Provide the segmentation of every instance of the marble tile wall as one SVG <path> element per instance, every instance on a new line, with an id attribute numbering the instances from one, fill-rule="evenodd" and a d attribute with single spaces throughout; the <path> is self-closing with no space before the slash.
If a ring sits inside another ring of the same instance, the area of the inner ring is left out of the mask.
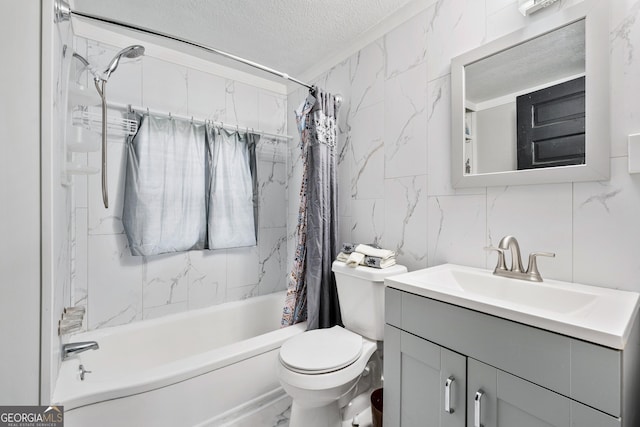
<path id="1" fill-rule="evenodd" d="M 67 103 L 68 75 L 70 68 L 73 64 L 71 47 L 73 35 L 68 21 L 54 24 L 52 31 L 53 37 L 51 41 L 53 62 L 51 79 L 52 83 L 51 93 L 42 93 L 43 100 L 51 102 L 50 126 L 52 146 L 49 150 L 42 150 L 42 165 L 42 169 L 50 171 L 51 182 L 42 181 L 42 200 L 50 200 L 50 209 L 47 218 L 48 226 L 41 227 L 43 232 L 50 231 L 49 235 L 42 235 L 43 253 L 49 254 L 50 258 L 43 256 L 42 281 L 43 290 L 41 294 L 43 331 L 42 336 L 43 356 L 41 360 L 42 376 L 42 393 L 46 395 L 55 382 L 59 368 L 62 339 L 58 335 L 58 322 L 65 306 L 70 306 L 74 242 L 69 238 L 73 233 L 73 219 L 72 198 L 67 176 L 65 172 L 66 156 L 64 144 L 68 130 L 65 125 L 68 117 Z"/>
<path id="2" fill-rule="evenodd" d="M 540 250 L 556 252 L 556 259 L 540 259 L 540 269 L 545 277 L 610 287 L 640 291 L 640 228 L 636 223 L 640 217 L 640 176 L 627 173 L 627 135 L 640 132 L 640 105 L 636 101 L 640 88 L 640 61 L 634 49 L 640 48 L 640 0 L 615 1 L 610 3 L 611 179 L 605 182 L 571 183 L 497 187 L 457 190 L 450 185 L 450 60 L 457 55 L 581 1 L 563 0 L 527 19 L 518 13 L 516 0 L 437 0 L 422 12 L 315 79 L 315 83 L 333 93 L 341 93 L 346 99 L 340 113 L 339 164 L 339 228 L 341 241 L 374 242 L 398 251 L 398 261 L 413 270 L 447 262 L 489 268 L 495 265 L 495 255 L 484 253 L 483 247 L 497 242 L 505 234 L 518 236 L 523 253 Z M 289 223 L 295 222 L 298 186 L 289 188 Z M 299 175 L 299 149 L 292 146 L 289 176 Z M 307 93 L 301 89 L 289 94 L 289 105 L 294 109 Z M 295 133 L 295 119 L 289 115 L 289 133 Z"/>
<path id="3" fill-rule="evenodd" d="M 259 193 L 259 242 L 257 247 L 210 251 L 197 251 L 148 257 L 131 257 L 121 219 L 126 151 L 125 138 L 113 134 L 108 144 L 110 208 L 106 209 L 102 206 L 99 175 L 75 176 L 72 188 L 72 259 L 71 304 L 87 306 L 87 329 L 93 329 L 117 325 L 286 289 L 287 205 L 287 144 L 285 140 L 262 138 L 257 148 Z M 123 61 L 107 83 L 107 97 L 110 102 L 146 106 L 153 110 L 234 124 L 281 135 L 287 131 L 286 96 L 253 86 L 148 56 L 134 60 Z M 76 37 L 73 47 L 99 68 L 105 66 L 119 49 L 101 43 Z M 74 161 L 96 167 L 100 165 L 99 152 L 74 153 Z M 86 72 L 76 78 L 86 88 L 91 105 L 100 102 Z M 97 140 L 99 135 L 88 136 Z"/>

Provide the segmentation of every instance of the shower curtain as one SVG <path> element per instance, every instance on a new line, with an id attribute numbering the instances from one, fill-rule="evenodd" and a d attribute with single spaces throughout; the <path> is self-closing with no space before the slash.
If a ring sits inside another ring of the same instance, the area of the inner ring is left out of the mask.
<path id="1" fill-rule="evenodd" d="M 140 125 L 137 134 L 129 140 L 123 214 L 123 222 L 132 255 L 150 255 L 199 249 L 231 248 L 256 245 L 257 227 L 257 175 L 255 150 L 259 135 L 228 131 L 209 124 L 195 124 L 187 120 L 158 117 L 146 114 L 139 118 Z"/>
<path id="2" fill-rule="evenodd" d="M 250 170 L 255 170 L 255 155 L 256 135 L 229 131 L 222 128 L 208 127 L 207 133 L 212 155 L 212 171 L 210 179 L 210 196 L 208 204 L 208 240 L 210 249 L 256 246 L 256 225 L 254 207 L 257 207 L 254 189 L 257 185 L 256 174 L 252 174 Z"/>
<path id="3" fill-rule="evenodd" d="M 301 137 L 303 169 L 297 230 L 297 242 L 294 263 L 289 279 L 287 294 L 281 324 L 285 326 L 307 320 L 307 329 L 325 328 L 342 324 L 334 275 L 331 270 L 331 265 L 338 253 L 337 238 L 337 192 L 335 147 L 337 139 L 336 117 L 338 108 L 332 95 L 320 90 L 314 90 L 296 111 L 297 124 Z"/>
<path id="4" fill-rule="evenodd" d="M 181 120 L 144 115 L 140 119 L 139 132 L 127 142 L 128 151 L 123 216 L 123 223 L 132 255 L 149 255 L 205 248 L 207 239 L 207 200 L 205 196 L 208 192 L 207 146 L 204 126 Z"/>

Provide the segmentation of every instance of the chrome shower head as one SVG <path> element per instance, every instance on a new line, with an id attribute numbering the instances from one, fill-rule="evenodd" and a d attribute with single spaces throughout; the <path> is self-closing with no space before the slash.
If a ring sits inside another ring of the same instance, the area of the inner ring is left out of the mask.
<path id="1" fill-rule="evenodd" d="M 133 45 L 125 48 L 118 52 L 114 58 L 113 58 L 104 72 L 107 80 L 112 73 L 116 70 L 122 57 L 129 58 L 136 58 L 143 55 L 145 50 L 144 46 L 138 45 Z"/>

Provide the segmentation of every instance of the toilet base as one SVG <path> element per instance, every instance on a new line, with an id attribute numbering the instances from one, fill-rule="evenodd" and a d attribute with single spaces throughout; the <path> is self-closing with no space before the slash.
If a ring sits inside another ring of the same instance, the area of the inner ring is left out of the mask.
<path id="1" fill-rule="evenodd" d="M 341 427 L 342 423 L 339 404 L 337 400 L 332 402 L 328 405 L 315 407 L 305 407 L 298 404 L 294 400 L 292 404 L 289 427 Z"/>

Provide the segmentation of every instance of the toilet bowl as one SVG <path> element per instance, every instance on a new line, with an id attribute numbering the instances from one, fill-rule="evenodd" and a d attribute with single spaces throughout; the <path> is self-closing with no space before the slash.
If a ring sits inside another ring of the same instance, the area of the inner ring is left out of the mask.
<path id="1" fill-rule="evenodd" d="M 362 266 L 353 268 L 336 261 L 333 265 L 343 319 L 345 327 L 335 326 L 331 328 L 307 331 L 286 341 L 280 349 L 277 373 L 284 390 L 293 400 L 289 427 L 331 427 L 342 426 L 342 409 L 357 395 L 379 386 L 380 378 L 364 378 L 373 371 L 380 377 L 381 365 L 378 357 L 374 356 L 383 338 L 384 322 L 384 278 L 406 272 L 406 267 L 397 265 L 386 269 L 378 269 Z"/>

